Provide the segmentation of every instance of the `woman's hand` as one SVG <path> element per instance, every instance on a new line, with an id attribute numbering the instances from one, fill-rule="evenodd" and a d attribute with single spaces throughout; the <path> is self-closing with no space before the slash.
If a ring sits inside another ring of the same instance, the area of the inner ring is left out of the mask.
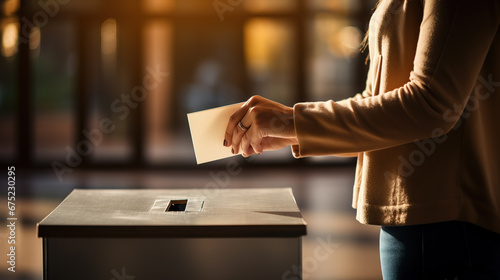
<path id="1" fill-rule="evenodd" d="M 236 111 L 230 118 L 226 129 L 224 141 L 224 146 L 230 147 L 231 145 L 233 154 L 237 154 L 241 151 L 243 156 L 247 157 L 256 153 L 259 154 L 266 150 L 277 150 L 290 145 L 298 144 L 296 136 L 293 117 L 293 108 L 281 104 L 259 96 L 253 96 Z"/>

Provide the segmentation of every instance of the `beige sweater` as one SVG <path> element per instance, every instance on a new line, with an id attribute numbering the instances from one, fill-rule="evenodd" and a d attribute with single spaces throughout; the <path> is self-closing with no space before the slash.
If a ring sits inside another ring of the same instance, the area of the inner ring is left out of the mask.
<path id="1" fill-rule="evenodd" d="M 363 223 L 382 225 L 409 225 L 454 220 L 467 221 L 500 233 L 500 0 L 427 0 L 383 0 L 370 21 L 369 34 L 370 67 L 365 92 L 347 100 L 295 104 L 294 119 L 299 144 L 292 147 L 296 157 L 331 154 L 357 154 L 358 160 L 354 190 L 353 205 L 357 210 L 357 219 Z"/>

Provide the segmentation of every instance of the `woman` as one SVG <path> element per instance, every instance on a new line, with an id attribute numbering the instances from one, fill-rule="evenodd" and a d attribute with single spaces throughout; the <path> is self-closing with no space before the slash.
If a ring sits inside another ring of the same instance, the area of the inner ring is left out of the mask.
<path id="1" fill-rule="evenodd" d="M 348 100 L 307 103 L 299 103 L 291 108 L 257 96 L 250 99 L 231 118 L 227 126 L 224 145 L 246 156 L 291 145 L 296 158 L 317 155 L 353 155 L 358 157 L 353 203 L 357 211 L 357 218 L 361 223 L 381 225 L 380 246 L 383 279 L 500 279 L 500 79 L 500 1 L 494 0 L 467 1 L 421 0 L 382 0 L 371 19 L 369 30 L 370 67 L 365 91 Z"/>

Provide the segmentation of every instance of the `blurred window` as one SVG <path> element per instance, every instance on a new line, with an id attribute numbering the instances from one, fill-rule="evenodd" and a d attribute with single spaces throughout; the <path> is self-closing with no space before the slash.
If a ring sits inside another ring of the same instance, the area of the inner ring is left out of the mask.
<path id="1" fill-rule="evenodd" d="M 130 160 L 132 156 L 132 144 L 129 136 L 130 132 L 130 126 L 132 122 L 134 105 L 129 105 L 121 95 L 130 95 L 130 77 L 134 74 L 129 73 L 129 66 L 130 51 L 124 51 L 131 48 L 128 41 L 124 38 L 128 37 L 126 26 L 123 21 L 118 22 L 115 18 L 109 17 L 93 26 L 94 30 L 90 33 L 96 33 L 101 35 L 94 39 L 100 38 L 100 44 L 93 46 L 94 50 L 99 48 L 99 53 L 94 53 L 90 55 L 95 55 L 99 65 L 96 73 L 101 73 L 95 78 L 99 81 L 96 89 L 89 93 L 91 97 L 89 105 L 88 130 L 95 129 L 99 129 L 100 124 L 109 120 L 112 124 L 113 130 L 111 133 L 101 132 L 103 136 L 98 145 L 94 145 L 94 150 L 89 159 L 94 162 L 113 162 Z M 92 43 L 97 44 L 99 40 L 96 40 Z"/>
<path id="2" fill-rule="evenodd" d="M 34 27 L 31 31 L 29 45 L 32 64 L 32 71 L 34 98 L 35 124 L 34 122 L 35 157 L 37 161 L 48 161 L 64 159 L 67 152 L 65 147 L 74 145 L 74 105 L 77 56 L 75 42 L 75 28 L 71 22 L 51 22 L 42 28 Z"/>
<path id="3" fill-rule="evenodd" d="M 308 35 L 312 44 L 310 51 L 309 62 L 309 84 L 308 88 L 310 96 L 310 100 L 327 100 L 331 99 L 338 100 L 353 96 L 356 92 L 359 85 L 356 84 L 358 78 L 356 73 L 359 66 L 360 46 L 363 35 L 359 28 L 357 28 L 353 20 L 345 17 L 338 17 L 325 13 L 317 13 L 311 20 L 308 27 L 309 29 Z"/>
<path id="4" fill-rule="evenodd" d="M 145 146 L 146 148 L 146 157 L 150 163 L 157 164 L 166 162 L 170 159 L 177 159 L 185 157 L 182 153 L 178 154 L 179 149 L 173 149 L 172 147 L 178 144 L 174 136 L 172 125 L 173 117 L 171 113 L 175 107 L 175 100 L 171 88 L 172 80 L 167 76 L 163 81 L 155 83 L 154 87 L 150 90 L 148 98 L 146 101 L 146 121 L 144 125 L 146 132 Z M 170 21 L 165 19 L 152 19 L 147 22 L 144 28 L 144 35 L 143 39 L 145 48 L 143 57 L 145 64 L 154 69 L 157 67 L 162 71 L 171 74 L 172 70 L 172 25 Z"/>
<path id="5" fill-rule="evenodd" d="M 16 107 L 17 104 L 16 99 L 18 72 L 17 63 L 17 51 L 19 26 L 16 17 L 6 17 L 0 21 L 0 45 L 1 49 L 0 58 L 0 128 L 2 135 L 0 138 L 0 158 L 11 160 L 15 158 L 16 154 L 16 116 L 17 112 Z M 12 15 L 16 10 L 15 1 L 6 1 L 3 6 L 3 10 L 4 14 Z"/>
<path id="6" fill-rule="evenodd" d="M 258 94 L 271 99 L 291 106 L 296 96 L 296 88 L 294 84 L 294 77 L 296 67 L 297 69 L 296 60 L 295 33 L 293 29 L 293 25 L 288 21 L 265 18 L 253 18 L 247 22 L 244 28 L 245 36 L 245 56 L 251 85 L 250 90 L 252 94 Z"/>
<path id="7" fill-rule="evenodd" d="M 31 79 L 30 84 L 33 108 L 33 154 L 37 162 L 65 161 L 69 150 L 77 151 L 90 142 L 82 158 L 90 166 L 113 165 L 177 165 L 194 166 L 195 159 L 186 117 L 186 113 L 244 101 L 255 93 L 292 106 L 295 102 L 347 98 L 362 90 L 365 82 L 366 68 L 363 55 L 359 55 L 359 46 L 376 0 L 213 0 L 108 0 L 36 1 L 2 0 L 1 5 L 0 32 L 1 48 L 0 67 L 0 126 L 9 136 L 0 138 L 0 155 L 14 157 L 20 148 L 16 146 L 16 131 L 30 128 L 20 127 L 16 119 L 17 90 L 22 80 L 17 77 L 20 57 L 25 58 L 26 54 L 18 51 L 18 36 L 28 29 Z M 259 158 L 258 161 L 283 164 L 294 162 L 288 148 Z M 104 122 L 111 128 L 108 132 L 98 131 Z"/>

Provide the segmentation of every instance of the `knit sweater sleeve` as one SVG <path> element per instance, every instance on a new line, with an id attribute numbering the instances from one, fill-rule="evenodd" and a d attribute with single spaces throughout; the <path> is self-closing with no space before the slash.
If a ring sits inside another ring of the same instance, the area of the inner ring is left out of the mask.
<path id="1" fill-rule="evenodd" d="M 458 120 L 469 98 L 493 39 L 498 29 L 500 20 L 500 1 L 478 0 L 472 4 L 466 0 L 448 1 L 434 0 L 423 2 L 423 13 L 414 57 L 406 57 L 413 61 L 413 68 L 410 72 L 408 81 L 393 89 L 385 92 L 375 92 L 336 102 L 332 101 L 305 103 L 299 103 L 294 106 L 294 121 L 299 144 L 292 147 L 295 157 L 317 155 L 355 153 L 384 149 L 431 137 L 437 137 L 450 131 Z M 390 63 L 381 63 L 395 45 L 404 46 L 405 42 L 397 38 L 390 38 L 381 42 L 380 48 L 371 53 L 371 57 L 378 57 L 375 65 L 370 65 L 370 71 L 387 65 L 387 78 L 391 79 Z M 379 70 L 376 75 L 368 75 L 374 84 L 370 86 L 370 90 L 377 86 Z M 370 45 L 370 52 L 374 51 Z"/>

